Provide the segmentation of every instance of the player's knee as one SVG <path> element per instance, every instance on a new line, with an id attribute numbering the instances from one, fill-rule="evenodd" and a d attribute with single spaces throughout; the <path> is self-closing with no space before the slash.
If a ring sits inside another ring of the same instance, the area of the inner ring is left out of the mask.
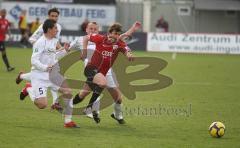
<path id="1" fill-rule="evenodd" d="M 107 86 L 107 82 L 105 76 L 104 78 L 100 80 L 96 83 L 99 87 L 104 88 Z"/>
<path id="2" fill-rule="evenodd" d="M 63 91 L 63 95 L 67 98 L 71 98 L 72 96 L 72 90 L 69 88 L 65 88 Z"/>
<path id="3" fill-rule="evenodd" d="M 43 109 L 47 108 L 47 105 L 43 104 L 45 105 L 39 105 L 38 107 L 39 109 Z"/>
<path id="4" fill-rule="evenodd" d="M 66 94 L 71 94 L 72 92 L 73 91 L 69 88 L 68 87 L 65 91 Z"/>
<path id="5" fill-rule="evenodd" d="M 36 105 L 39 109 L 43 109 L 47 108 L 47 103 L 35 103 Z"/>
<path id="6" fill-rule="evenodd" d="M 105 88 L 107 85 L 107 83 L 103 81 L 97 84 L 98 85 L 100 86 L 98 87 Z"/>
<path id="7" fill-rule="evenodd" d="M 103 74 L 99 73 L 97 74 L 96 74 L 93 80 L 93 84 L 94 83 L 103 88 L 105 88 L 107 86 L 107 82 L 106 78 Z"/>

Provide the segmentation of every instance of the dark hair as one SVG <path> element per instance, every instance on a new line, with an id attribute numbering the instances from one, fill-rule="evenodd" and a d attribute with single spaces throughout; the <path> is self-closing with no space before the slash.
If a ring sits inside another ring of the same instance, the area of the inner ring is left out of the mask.
<path id="1" fill-rule="evenodd" d="M 60 13 L 59 10 L 55 7 L 48 10 L 48 14 L 49 16 L 52 12 L 56 12 L 59 16 Z"/>
<path id="2" fill-rule="evenodd" d="M 54 20 L 49 19 L 45 20 L 45 21 L 43 25 L 43 32 L 46 33 L 47 33 L 48 29 L 52 29 L 56 23 Z"/>
<path id="3" fill-rule="evenodd" d="M 91 22 L 90 22 L 87 24 L 93 23 L 91 24 L 98 25 L 97 22 L 93 21 Z"/>
<path id="4" fill-rule="evenodd" d="M 1 9 L 0 11 L 5 11 L 6 13 L 6 9 Z"/>
<path id="5" fill-rule="evenodd" d="M 115 23 L 109 27 L 108 32 L 109 33 L 111 33 L 115 31 L 116 32 L 117 32 L 121 33 L 122 31 L 122 25 L 119 23 Z"/>
<path id="6" fill-rule="evenodd" d="M 97 22 L 93 21 L 94 22 L 88 22 L 87 26 L 90 24 L 98 25 Z"/>
<path id="7" fill-rule="evenodd" d="M 0 12 L 2 13 L 6 13 L 6 9 L 1 9 Z"/>

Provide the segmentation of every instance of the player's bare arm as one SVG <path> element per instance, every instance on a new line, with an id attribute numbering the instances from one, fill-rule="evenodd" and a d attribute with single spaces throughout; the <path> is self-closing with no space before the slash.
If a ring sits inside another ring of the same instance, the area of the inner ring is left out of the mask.
<path id="1" fill-rule="evenodd" d="M 11 25 L 10 24 L 7 30 L 8 39 L 11 40 L 11 30 L 10 29 Z"/>
<path id="2" fill-rule="evenodd" d="M 90 39 L 90 37 L 91 36 L 87 35 L 83 37 L 83 48 L 82 53 L 80 57 L 83 61 L 87 56 L 87 50 L 88 42 Z"/>
<path id="3" fill-rule="evenodd" d="M 137 21 L 130 27 L 130 29 L 124 33 L 120 35 L 119 39 L 122 40 L 125 38 L 130 36 L 135 32 L 141 28 L 141 23 Z"/>
<path id="4" fill-rule="evenodd" d="M 56 46 L 57 51 L 61 51 L 64 50 L 67 52 L 71 51 L 70 50 L 70 44 L 66 42 L 65 44 L 64 42 L 64 46 L 61 45 L 59 41 Z"/>

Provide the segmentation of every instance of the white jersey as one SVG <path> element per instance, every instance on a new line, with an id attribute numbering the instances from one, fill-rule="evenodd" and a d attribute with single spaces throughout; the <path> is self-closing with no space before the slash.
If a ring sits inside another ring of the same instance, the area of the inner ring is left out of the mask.
<path id="1" fill-rule="evenodd" d="M 38 28 L 29 39 L 29 42 L 33 44 L 35 42 L 44 34 L 43 29 L 43 24 L 41 24 Z M 59 41 L 60 37 L 61 29 L 62 29 L 61 25 L 57 23 L 56 26 L 57 24 L 57 28 L 58 32 L 56 36 L 56 37 Z"/>
<path id="2" fill-rule="evenodd" d="M 78 49 L 82 49 L 83 47 L 83 36 L 76 38 L 75 40 L 70 43 L 70 49 L 73 48 Z M 88 49 L 89 49 L 94 51 L 96 47 L 95 43 L 91 42 L 88 42 Z"/>
<path id="3" fill-rule="evenodd" d="M 48 80 L 49 78 L 49 74 L 47 71 L 48 66 L 50 65 L 54 65 L 57 61 L 56 47 L 58 42 L 58 39 L 55 38 L 51 39 L 47 39 L 44 34 L 43 36 L 40 37 L 33 46 L 33 51 L 31 59 L 32 69 L 32 71 L 31 71 L 33 75 L 31 76 L 37 77 L 40 79 Z"/>

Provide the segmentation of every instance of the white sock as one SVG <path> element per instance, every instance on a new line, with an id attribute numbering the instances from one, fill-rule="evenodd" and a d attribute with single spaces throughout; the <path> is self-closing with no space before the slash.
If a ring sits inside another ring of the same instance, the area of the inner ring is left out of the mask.
<path id="1" fill-rule="evenodd" d="M 64 123 L 68 123 L 72 121 L 72 115 L 65 115 L 64 118 Z"/>
<path id="2" fill-rule="evenodd" d="M 117 103 L 114 103 L 114 114 L 117 119 L 123 119 L 122 110 L 122 105 Z"/>
<path id="3" fill-rule="evenodd" d="M 100 97 L 96 98 L 98 99 L 93 103 L 92 109 L 93 111 L 97 111 L 98 115 L 100 113 L 99 109 L 100 111 Z"/>
<path id="4" fill-rule="evenodd" d="M 20 75 L 20 78 L 27 81 L 31 81 L 31 73 L 29 72 L 30 73 L 25 73 Z"/>
<path id="5" fill-rule="evenodd" d="M 28 93 L 31 100 L 34 102 L 36 98 L 35 97 L 33 92 L 33 88 L 32 87 L 28 87 L 27 90 Z"/>
<path id="6" fill-rule="evenodd" d="M 67 123 L 72 121 L 72 117 L 73 105 L 73 99 L 64 99 L 65 106 L 64 115 L 64 122 Z"/>
<path id="7" fill-rule="evenodd" d="M 58 95 L 57 91 L 51 90 L 51 92 L 53 99 L 53 104 L 56 103 L 58 103 Z"/>

